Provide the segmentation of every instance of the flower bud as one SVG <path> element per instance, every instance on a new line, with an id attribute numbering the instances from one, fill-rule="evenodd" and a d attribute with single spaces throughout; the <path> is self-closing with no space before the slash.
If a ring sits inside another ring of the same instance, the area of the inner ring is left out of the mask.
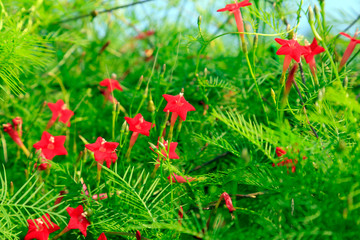
<path id="1" fill-rule="evenodd" d="M 147 110 L 150 112 L 154 112 L 156 109 L 156 108 L 153 101 L 150 99 L 148 102 Z"/>
<path id="2" fill-rule="evenodd" d="M 317 40 L 322 41 L 322 39 L 316 30 L 315 26 L 314 17 L 314 13 L 310 5 L 308 9 L 309 14 L 308 15 L 309 19 L 309 23 L 313 33 Z"/>
<path id="3" fill-rule="evenodd" d="M 276 96 L 275 92 L 271 87 L 271 96 L 275 104 L 276 104 Z"/>

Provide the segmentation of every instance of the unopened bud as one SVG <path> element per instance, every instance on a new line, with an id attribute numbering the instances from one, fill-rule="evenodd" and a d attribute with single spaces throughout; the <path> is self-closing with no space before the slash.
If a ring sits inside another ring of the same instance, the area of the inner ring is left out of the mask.
<path id="1" fill-rule="evenodd" d="M 10 195 L 11 197 L 14 193 L 14 185 L 12 181 L 10 183 Z"/>
<path id="2" fill-rule="evenodd" d="M 157 149 L 157 145 L 156 147 L 153 143 L 149 142 L 147 143 L 150 145 L 151 149 L 153 149 L 155 152 Z"/>
<path id="3" fill-rule="evenodd" d="M 310 26 L 314 35 L 317 40 L 322 41 L 322 39 L 316 30 L 315 26 L 314 17 L 314 13 L 311 7 L 312 6 L 309 6 L 308 11 L 309 13 L 308 14 L 309 20 L 308 18 Z"/>
<path id="4" fill-rule="evenodd" d="M 343 86 L 346 90 L 348 86 L 348 77 L 346 76 L 343 81 Z"/>
<path id="5" fill-rule="evenodd" d="M 199 15 L 198 20 L 197 22 L 199 27 L 201 26 L 202 17 L 200 16 Z"/>
<path id="6" fill-rule="evenodd" d="M 128 125 L 126 121 L 123 122 L 125 123 L 123 123 L 121 128 L 121 132 L 126 132 L 128 128 Z"/>
<path id="7" fill-rule="evenodd" d="M 117 78 L 117 74 L 113 73 L 111 75 L 111 79 L 112 79 L 116 80 Z"/>
<path id="8" fill-rule="evenodd" d="M 152 99 L 151 98 L 148 102 L 147 110 L 150 112 L 154 112 L 156 109 L 156 108 Z"/>
<path id="9" fill-rule="evenodd" d="M 244 163 L 249 163 L 250 161 L 250 156 L 248 152 L 248 149 L 246 148 L 244 148 L 241 153 L 241 158 L 246 162 Z"/>
<path id="10" fill-rule="evenodd" d="M 276 104 L 276 96 L 275 92 L 271 87 L 271 96 L 275 104 Z"/>
<path id="11" fill-rule="evenodd" d="M 91 12 L 91 16 L 94 18 L 98 15 L 98 11 L 94 10 Z"/>
<path id="12" fill-rule="evenodd" d="M 159 146 L 164 149 L 166 150 L 166 148 L 164 144 L 160 141 L 159 142 Z"/>

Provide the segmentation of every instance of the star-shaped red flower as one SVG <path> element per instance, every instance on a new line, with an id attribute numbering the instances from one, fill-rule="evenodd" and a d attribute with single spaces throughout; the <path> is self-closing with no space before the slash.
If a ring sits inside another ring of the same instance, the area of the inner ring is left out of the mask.
<path id="1" fill-rule="evenodd" d="M 48 240 L 51 233 L 56 231 L 60 229 L 59 226 L 54 223 L 50 221 L 50 215 L 47 213 L 40 218 L 32 220 L 33 219 L 28 219 L 27 221 L 29 226 L 28 227 L 28 231 L 24 239 L 25 240 L 37 239 L 38 240 Z"/>
<path id="2" fill-rule="evenodd" d="M 142 134 L 146 136 L 149 136 L 150 132 L 150 129 L 156 125 L 149 122 L 145 121 L 142 115 L 139 113 L 133 118 L 128 117 L 124 117 L 124 118 L 129 125 L 129 130 L 134 132 Z"/>
<path id="3" fill-rule="evenodd" d="M 101 164 L 105 161 L 106 161 L 107 167 L 110 168 L 111 164 L 112 163 L 116 163 L 114 162 L 118 159 L 116 152 L 115 154 L 115 150 L 119 144 L 120 143 L 114 142 L 106 142 L 102 137 L 98 137 L 95 143 L 91 144 L 86 144 L 85 147 L 94 153 L 95 160 Z"/>
<path id="4" fill-rule="evenodd" d="M 49 133 L 45 131 L 44 131 L 42 135 L 41 140 L 33 145 L 34 148 L 38 150 L 41 149 L 41 151 L 44 157 L 49 160 L 53 159 L 54 156 L 61 155 L 67 155 L 67 151 L 64 146 L 64 144 L 66 136 L 53 136 Z"/>
<path id="5" fill-rule="evenodd" d="M 98 239 L 99 240 L 107 240 L 107 239 L 104 233 L 101 233 L 101 234 Z"/>
<path id="6" fill-rule="evenodd" d="M 282 45 L 279 50 L 275 53 L 278 55 L 285 55 L 289 56 L 297 62 L 299 63 L 300 61 L 301 55 L 306 53 L 308 51 L 304 48 L 306 47 L 301 46 L 296 40 L 287 40 L 276 38 L 275 37 L 275 41 L 281 45 Z"/>
<path id="7" fill-rule="evenodd" d="M 166 94 L 163 95 L 163 96 L 167 102 L 167 104 L 163 111 L 165 112 L 169 111 L 178 114 L 183 121 L 187 120 L 186 119 L 187 113 L 189 111 L 195 111 L 195 109 L 190 103 L 186 101 L 183 95 L 184 94 L 181 94 L 174 96 Z"/>
<path id="8" fill-rule="evenodd" d="M 226 4 L 225 8 L 220 8 L 222 9 L 217 10 L 217 12 L 221 12 L 228 11 L 232 12 L 242 7 L 244 7 L 252 5 L 252 3 L 249 3 L 249 0 L 244 0 L 244 1 L 237 3 L 230 4 Z"/>
<path id="9" fill-rule="evenodd" d="M 54 121 L 55 122 L 58 117 L 59 117 L 59 121 L 65 124 L 67 124 L 67 126 L 70 126 L 70 119 L 74 114 L 74 112 L 66 108 L 66 106 L 63 100 L 59 99 L 56 103 L 49 103 L 47 104 L 53 114 L 51 120 L 50 120 L 52 123 L 48 125 L 50 125 L 51 126 Z"/>
<path id="10" fill-rule="evenodd" d="M 315 55 L 319 54 L 325 51 L 326 50 L 322 47 L 318 45 L 316 38 L 314 38 L 312 43 L 310 44 L 312 45 L 305 46 L 305 48 L 307 51 L 307 52 L 303 54 L 306 61 L 308 63 L 312 62 L 312 59 L 313 61 Z"/>
<path id="11" fill-rule="evenodd" d="M 86 237 L 87 233 L 87 228 L 90 224 L 90 222 L 86 219 L 87 213 L 83 211 L 83 206 L 81 205 L 80 204 L 77 208 L 73 208 L 69 207 L 66 209 L 71 218 L 70 219 L 70 220 L 67 227 L 69 229 L 79 229 L 82 234 Z"/>
<path id="12" fill-rule="evenodd" d="M 100 86 L 103 86 L 108 88 L 106 89 L 110 92 L 114 91 L 116 89 L 122 91 L 123 91 L 123 90 L 120 84 L 117 80 L 113 79 L 106 78 L 108 79 L 105 79 L 100 82 Z"/>

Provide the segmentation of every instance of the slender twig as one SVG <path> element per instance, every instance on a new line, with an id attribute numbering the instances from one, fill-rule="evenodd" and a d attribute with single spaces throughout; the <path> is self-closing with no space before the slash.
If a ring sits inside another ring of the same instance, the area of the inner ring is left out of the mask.
<path id="1" fill-rule="evenodd" d="M 100 14 L 109 12 L 123 8 L 129 7 L 132 6 L 139 4 L 145 3 L 154 0 L 142 0 L 144 1 L 135 2 L 128 4 L 115 7 L 112 8 L 99 11 L 96 11 L 97 15 Z M 62 23 L 76 20 L 92 16 L 94 15 L 95 10 L 91 12 L 87 14 L 86 14 L 71 18 L 66 19 L 53 23 L 53 25 Z"/>
<path id="2" fill-rule="evenodd" d="M 220 159 L 224 157 L 230 153 L 231 152 L 225 152 L 211 160 L 200 165 L 189 171 L 189 173 L 199 170 L 199 169 L 212 163 L 215 162 Z"/>
<path id="3" fill-rule="evenodd" d="M 305 76 L 304 73 L 301 61 L 299 64 L 300 74 L 301 72 L 301 78 L 304 85 L 306 84 Z"/>

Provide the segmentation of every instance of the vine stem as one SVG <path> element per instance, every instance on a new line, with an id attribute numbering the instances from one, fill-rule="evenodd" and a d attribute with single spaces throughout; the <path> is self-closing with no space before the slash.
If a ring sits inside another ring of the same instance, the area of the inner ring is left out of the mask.
<path id="1" fill-rule="evenodd" d="M 260 90 L 258 86 L 257 80 L 252 68 L 249 58 L 248 53 L 246 50 L 245 55 L 248 66 L 250 74 L 252 77 L 254 81 L 255 86 L 260 99 L 263 110 L 265 114 L 267 124 L 269 125 L 269 122 L 265 107 Z"/>

